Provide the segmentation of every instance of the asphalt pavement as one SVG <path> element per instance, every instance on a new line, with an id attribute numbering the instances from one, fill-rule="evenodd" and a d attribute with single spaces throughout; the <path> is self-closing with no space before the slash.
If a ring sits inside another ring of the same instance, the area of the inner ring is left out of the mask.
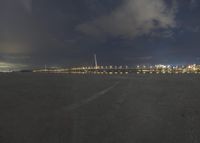
<path id="1" fill-rule="evenodd" d="M 3 143 L 199 143 L 200 141 L 200 81 L 198 75 L 139 75 L 117 76 L 79 76 L 27 74 L 16 74 L 12 75 L 0 75 L 1 80 L 0 87 L 0 142 Z"/>

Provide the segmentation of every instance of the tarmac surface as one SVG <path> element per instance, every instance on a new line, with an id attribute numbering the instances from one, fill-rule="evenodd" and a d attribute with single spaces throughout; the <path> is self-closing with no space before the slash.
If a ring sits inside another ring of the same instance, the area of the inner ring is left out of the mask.
<path id="1" fill-rule="evenodd" d="M 14 73 L 10 74 L 0 74 L 0 143 L 200 143 L 200 75 L 136 75 L 118 76 L 76 75 L 54 74 L 24 73 Z"/>

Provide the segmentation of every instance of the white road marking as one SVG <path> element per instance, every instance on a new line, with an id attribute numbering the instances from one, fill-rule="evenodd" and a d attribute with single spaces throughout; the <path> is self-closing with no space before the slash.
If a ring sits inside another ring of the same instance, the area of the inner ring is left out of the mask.
<path id="1" fill-rule="evenodd" d="M 76 103 L 72 104 L 67 107 L 66 106 L 66 110 L 73 110 L 78 108 L 86 104 L 87 104 L 92 101 L 107 93 L 114 88 L 120 83 L 118 82 L 115 83 L 111 86 L 110 87 L 105 89 L 101 91 L 86 99 L 78 103 Z"/>

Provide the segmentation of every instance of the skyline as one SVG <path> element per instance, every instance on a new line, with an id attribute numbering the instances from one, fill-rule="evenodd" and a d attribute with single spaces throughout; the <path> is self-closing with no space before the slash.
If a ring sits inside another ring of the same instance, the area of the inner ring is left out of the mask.
<path id="1" fill-rule="evenodd" d="M 50 66 L 67 66 L 65 67 L 84 65 L 93 65 L 92 54 L 96 53 L 101 64 L 108 65 L 126 65 L 149 64 L 171 64 L 175 65 L 200 63 L 200 39 L 199 41 L 200 33 L 200 12 L 199 1 L 195 0 L 104 0 L 93 0 L 83 1 L 79 0 L 75 1 L 71 0 L 64 1 L 46 0 L 1 0 L 0 5 L 0 71 L 4 68 L 20 69 L 25 68 L 40 67 L 46 64 Z"/>

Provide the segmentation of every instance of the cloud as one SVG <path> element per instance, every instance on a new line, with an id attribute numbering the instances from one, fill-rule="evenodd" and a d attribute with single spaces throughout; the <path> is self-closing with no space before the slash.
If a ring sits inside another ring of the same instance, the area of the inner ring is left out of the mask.
<path id="1" fill-rule="evenodd" d="M 199 32 L 200 32 L 200 26 L 192 26 L 194 27 L 189 26 L 185 28 L 187 29 L 185 30 L 196 33 Z"/>
<path id="2" fill-rule="evenodd" d="M 200 26 L 196 25 L 183 25 L 181 28 L 179 33 L 181 34 L 185 34 L 189 32 L 190 33 L 199 33 L 200 31 Z"/>
<path id="3" fill-rule="evenodd" d="M 19 70 L 24 68 L 28 66 L 21 64 L 15 64 L 6 62 L 0 61 L 0 72 L 3 72 L 13 70 Z"/>
<path id="4" fill-rule="evenodd" d="M 31 13 L 32 11 L 32 0 L 20 0 L 20 1 L 24 8 L 28 13 Z"/>
<path id="5" fill-rule="evenodd" d="M 7 42 L 4 42 L 0 41 L 0 53 L 3 54 L 27 54 L 31 52 L 32 50 L 29 44 L 23 43 L 17 42 L 19 43 L 11 41 Z"/>
<path id="6" fill-rule="evenodd" d="M 177 5 L 175 0 L 172 0 L 171 5 L 167 4 L 164 0 L 124 0 L 124 3 L 109 14 L 97 18 L 92 21 L 86 22 L 81 24 L 77 26 L 77 29 L 82 32 L 89 35 L 95 35 L 97 36 L 102 35 L 121 36 L 127 38 L 134 38 L 134 37 L 148 34 L 157 29 L 166 29 L 175 27 L 176 25 L 175 16 L 176 18 Z"/>
<path id="7" fill-rule="evenodd" d="M 197 0 L 190 0 L 190 9 L 192 9 L 196 8 L 198 4 Z"/>
<path id="8" fill-rule="evenodd" d="M 152 36 L 150 37 L 159 38 L 164 38 L 171 39 L 175 39 L 175 33 L 170 29 L 162 31 L 159 32 L 155 31 L 154 31 L 148 35 Z"/>

